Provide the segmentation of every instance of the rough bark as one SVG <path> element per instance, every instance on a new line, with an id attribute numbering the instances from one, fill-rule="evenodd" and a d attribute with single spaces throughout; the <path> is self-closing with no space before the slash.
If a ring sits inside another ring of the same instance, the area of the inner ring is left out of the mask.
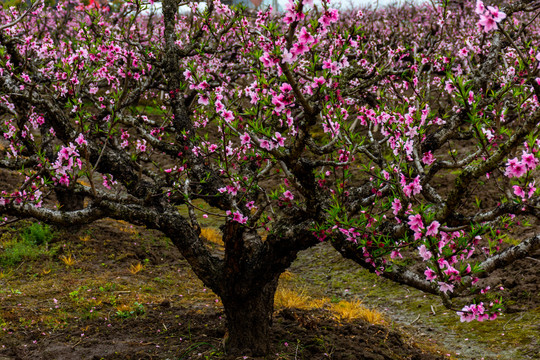
<path id="1" fill-rule="evenodd" d="M 56 188 L 55 192 L 57 199 L 60 205 L 60 209 L 63 211 L 71 211 L 80 210 L 84 208 L 84 195 L 79 194 L 75 194 L 70 191 L 60 188 Z"/>
<path id="2" fill-rule="evenodd" d="M 269 350 L 269 335 L 272 321 L 274 297 L 278 282 L 277 275 L 272 281 L 259 288 L 253 288 L 249 289 L 245 288 L 245 284 L 238 284 L 227 287 L 229 292 L 221 296 L 225 310 L 228 334 L 225 339 L 225 349 L 228 354 L 256 356 L 266 355 Z M 244 296 L 239 296 L 236 292 L 237 287 L 241 287 L 240 291 L 246 293 Z"/>

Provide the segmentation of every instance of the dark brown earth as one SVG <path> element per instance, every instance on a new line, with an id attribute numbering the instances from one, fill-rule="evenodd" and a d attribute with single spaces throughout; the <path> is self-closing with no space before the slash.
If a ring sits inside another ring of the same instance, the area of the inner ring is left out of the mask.
<path id="1" fill-rule="evenodd" d="M 39 330 L 15 333 L 5 338 L 7 349 L 0 352 L 1 356 L 17 359 L 177 359 L 217 357 L 221 353 L 222 339 L 225 334 L 223 313 L 212 311 L 203 312 L 167 303 L 167 305 L 157 306 L 148 312 L 144 317 L 117 322 L 110 325 L 105 321 L 89 321 L 82 324 L 86 329 L 83 336 L 79 327 L 59 330 L 43 336 Z M 286 359 L 371 359 L 375 360 L 392 359 L 435 359 L 443 357 L 423 352 L 397 332 L 381 326 L 373 326 L 359 321 L 348 324 L 339 324 L 329 319 L 328 315 L 321 311 L 282 310 L 276 314 L 271 341 L 273 345 L 271 358 Z M 34 345 L 31 339 L 40 339 Z"/>

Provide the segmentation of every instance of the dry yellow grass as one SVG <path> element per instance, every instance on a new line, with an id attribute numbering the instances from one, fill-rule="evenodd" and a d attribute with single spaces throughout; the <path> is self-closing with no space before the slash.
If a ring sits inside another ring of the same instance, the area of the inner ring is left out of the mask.
<path id="1" fill-rule="evenodd" d="M 292 290 L 284 288 L 279 288 L 276 292 L 274 300 L 275 302 L 275 306 L 279 308 L 292 308 L 305 309 L 305 310 L 322 308 L 331 301 L 328 298 L 314 299 L 303 293 L 305 292 L 299 292 Z"/>
<path id="2" fill-rule="evenodd" d="M 87 186 L 88 187 L 92 185 L 87 181 L 82 179 L 78 179 L 77 182 L 84 186 Z"/>
<path id="3" fill-rule="evenodd" d="M 299 292 L 289 289 L 280 287 L 276 292 L 275 297 L 275 306 L 278 308 L 294 308 L 307 310 L 325 308 L 329 309 L 337 321 L 350 321 L 358 319 L 363 320 L 372 324 L 384 324 L 384 316 L 378 311 L 369 309 L 362 305 L 360 300 L 350 301 L 343 300 L 338 303 L 332 303 L 330 299 L 325 297 L 317 299 L 312 298 L 303 292 Z"/>
<path id="4" fill-rule="evenodd" d="M 276 292 L 274 300 L 275 302 L 275 306 L 281 308 L 291 308 L 306 309 L 310 309 L 310 297 L 303 293 L 299 293 L 295 291 L 283 288 L 279 288 Z"/>
<path id="5" fill-rule="evenodd" d="M 129 271 L 134 275 L 138 273 L 144 269 L 144 266 L 139 262 L 136 264 L 134 264 L 130 265 Z"/>
<path id="6" fill-rule="evenodd" d="M 280 280 L 283 280 L 288 281 L 294 278 L 294 274 L 287 270 L 281 274 L 280 276 Z"/>
<path id="7" fill-rule="evenodd" d="M 357 319 L 363 320 L 372 324 L 380 324 L 384 323 L 384 318 L 382 314 L 378 311 L 369 309 L 362 305 L 360 300 L 356 300 L 351 302 L 342 300 L 338 303 L 332 304 L 330 309 L 338 321 L 349 321 Z"/>
<path id="8" fill-rule="evenodd" d="M 69 267 L 73 266 L 76 262 L 76 261 L 72 256 L 71 254 L 68 256 L 63 255 L 58 258 L 65 264 L 65 265 Z"/>
<path id="9" fill-rule="evenodd" d="M 222 240 L 222 236 L 219 230 L 216 229 L 211 227 L 201 228 L 201 236 L 205 238 L 209 241 L 218 245 L 223 246 L 224 246 L 224 244 Z"/>
<path id="10" fill-rule="evenodd" d="M 201 236 L 203 237 L 210 242 L 211 242 L 220 246 L 224 246 L 223 240 L 222 239 L 222 235 L 221 231 L 213 227 L 204 227 L 206 228 L 201 228 Z M 267 238 L 267 234 L 263 233 L 261 236 L 261 240 L 264 242 Z"/>
<path id="11" fill-rule="evenodd" d="M 84 236 L 80 236 L 79 239 L 80 240 L 83 242 L 85 242 L 89 241 L 91 237 L 90 238 L 90 234 L 89 236 L 88 234 Z"/>
<path id="12" fill-rule="evenodd" d="M 139 233 L 138 229 L 131 224 L 123 220 L 113 220 L 116 222 L 121 225 L 118 228 L 120 231 L 134 235 L 139 235 Z"/>

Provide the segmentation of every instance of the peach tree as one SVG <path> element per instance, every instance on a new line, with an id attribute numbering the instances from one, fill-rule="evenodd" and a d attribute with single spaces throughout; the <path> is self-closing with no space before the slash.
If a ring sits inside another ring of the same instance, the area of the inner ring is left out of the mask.
<path id="1" fill-rule="evenodd" d="M 222 299 L 228 327 L 227 351 L 234 354 L 266 354 L 278 278 L 301 251 L 327 240 L 342 255 L 391 280 L 436 294 L 465 321 L 495 319 L 503 308 L 499 300 L 484 300 L 478 280 L 540 248 L 540 237 L 535 231 L 540 209 L 536 183 L 539 141 L 540 51 L 540 2 L 523 0 L 497 6 L 466 1 L 451 6 L 447 2 L 378 10 L 337 11 L 327 0 L 316 6 L 312 0 L 289 1 L 283 14 L 267 9 L 255 13 L 209 0 L 203 10 L 197 3 L 163 0 L 163 15 L 148 14 L 139 0 L 109 7 L 62 1 L 52 9 L 38 2 L 25 9 L 5 8 L 0 13 L 0 174 L 18 173 L 22 180 L 17 186 L 0 189 L 0 213 L 5 221 L 27 217 L 58 225 L 86 224 L 108 217 L 159 230 L 169 237 L 200 279 Z M 223 256 L 213 253 L 205 244 L 200 225 L 209 214 L 220 219 L 225 249 Z M 474 303 L 454 307 L 453 298 L 472 295 Z M 518 231 L 524 233 L 512 247 L 504 240 Z"/>

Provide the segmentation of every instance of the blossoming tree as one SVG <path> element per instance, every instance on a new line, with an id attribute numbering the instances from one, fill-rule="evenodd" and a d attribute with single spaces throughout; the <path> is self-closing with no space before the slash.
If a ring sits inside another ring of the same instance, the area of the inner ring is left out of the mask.
<path id="1" fill-rule="evenodd" d="M 284 13 L 274 18 L 270 10 L 251 15 L 214 0 L 201 12 L 193 2 L 189 14 L 178 14 L 178 0 L 163 0 L 163 17 L 141 15 L 142 2 L 127 3 L 115 11 L 62 3 L 52 10 L 38 3 L 23 12 L 8 8 L 0 12 L 0 164 L 3 173 L 19 173 L 23 180 L 16 187 L 0 189 L 0 213 L 8 219 L 29 217 L 60 225 L 85 224 L 108 216 L 162 231 L 175 244 L 200 279 L 222 299 L 228 326 L 227 350 L 232 353 L 266 354 L 275 292 L 279 276 L 301 251 L 325 241 L 360 265 L 394 281 L 439 295 L 450 309 L 454 297 L 486 292 L 475 286 L 479 278 L 540 248 L 540 234 L 520 238 L 518 245 L 508 246 L 504 241 L 507 232 L 539 219 L 539 197 L 535 182 L 539 146 L 540 46 L 539 2 L 523 0 L 502 7 L 464 2 L 463 7 L 433 6 L 390 8 L 373 12 L 339 12 L 326 2 L 315 8 L 311 0 L 289 2 Z M 209 213 L 222 219 L 224 256 L 217 256 L 205 244 L 200 224 Z M 463 321 L 493 319 L 502 311 L 499 301 L 483 302 L 480 297 L 472 304 L 456 308 Z"/>

